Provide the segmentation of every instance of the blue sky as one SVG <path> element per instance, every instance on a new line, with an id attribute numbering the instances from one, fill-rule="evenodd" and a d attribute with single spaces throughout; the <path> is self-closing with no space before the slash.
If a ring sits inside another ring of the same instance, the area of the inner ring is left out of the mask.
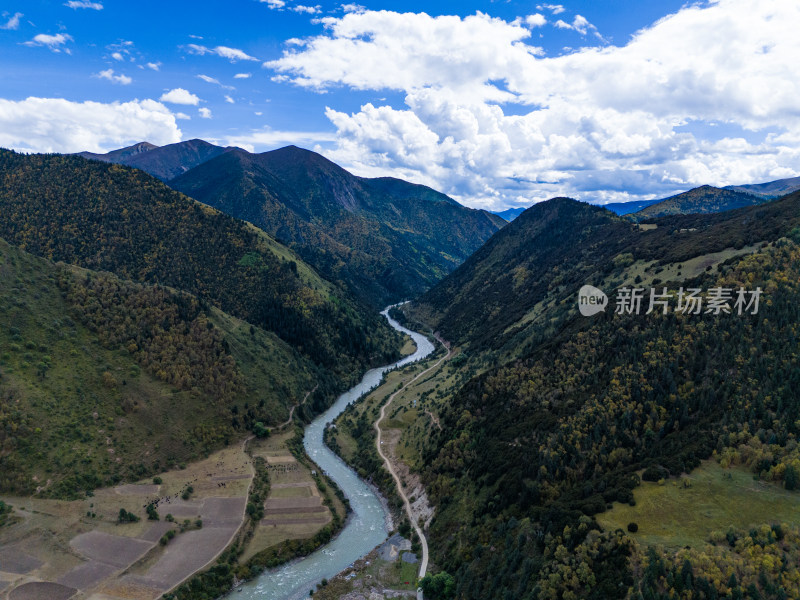
<path id="1" fill-rule="evenodd" d="M 674 1 L 586 0 L 553 4 L 526 2 L 363 2 L 359 5 L 299 0 L 235 0 L 226 2 L 73 0 L 2 0 L 0 10 L 0 145 L 27 151 L 108 150 L 145 139 L 160 144 L 197 137 L 260 152 L 291 143 L 315 149 L 360 175 L 394 175 L 436 187 L 469 205 L 500 209 L 566 194 L 597 202 L 655 197 L 702 184 L 743 183 L 796 175 L 800 171 L 797 93 L 793 66 L 800 57 L 795 33 L 800 14 L 793 0 L 721 0 L 688 4 Z"/>

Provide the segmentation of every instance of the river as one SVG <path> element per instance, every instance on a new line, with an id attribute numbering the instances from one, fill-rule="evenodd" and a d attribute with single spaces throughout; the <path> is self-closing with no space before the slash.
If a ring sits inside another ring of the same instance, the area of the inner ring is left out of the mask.
<path id="1" fill-rule="evenodd" d="M 382 313 L 393 328 L 412 337 L 417 347 L 414 353 L 395 363 L 368 371 L 357 385 L 341 395 L 331 407 L 307 426 L 304 435 L 304 447 L 310 457 L 342 490 L 350 502 L 352 512 L 343 529 L 335 539 L 308 556 L 263 573 L 225 597 L 234 600 L 295 600 L 307 597 L 309 592 L 324 578 L 331 578 L 383 542 L 388 536 L 388 514 L 373 489 L 323 443 L 324 428 L 343 412 L 349 404 L 379 385 L 384 374 L 388 371 L 425 358 L 434 351 L 434 345 L 423 335 L 406 329 L 390 317 L 386 308 Z"/>

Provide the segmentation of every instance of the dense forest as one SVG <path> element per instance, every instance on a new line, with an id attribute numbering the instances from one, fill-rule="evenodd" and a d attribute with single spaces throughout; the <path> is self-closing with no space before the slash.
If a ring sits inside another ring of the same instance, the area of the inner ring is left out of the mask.
<path id="1" fill-rule="evenodd" d="M 689 472 L 706 459 L 749 469 L 756 479 L 790 489 L 798 489 L 800 403 L 795 392 L 800 384 L 800 195 L 722 215 L 659 218 L 657 230 L 639 231 L 604 211 L 565 200 L 529 210 L 427 296 L 410 313 L 418 318 L 443 307 L 436 324 L 465 344 L 465 355 L 491 357 L 481 373 L 455 392 L 441 410 L 442 431 L 429 429 L 422 459 L 422 475 L 438 512 L 431 529 L 433 562 L 454 579 L 449 593 L 430 597 L 542 599 L 560 598 L 793 598 L 800 593 L 791 565 L 800 552 L 796 528 L 782 527 L 763 514 L 764 526 L 748 532 L 733 531 L 712 541 L 714 550 L 693 547 L 678 554 L 641 547 L 624 531 L 602 531 L 595 517 L 616 502 L 631 503 L 641 479 L 660 480 Z M 623 315 L 610 310 L 588 319 L 576 315 L 575 293 L 593 271 L 611 279 L 637 261 L 659 261 L 660 268 L 701 255 L 762 242 L 751 254 L 734 254 L 694 276 L 656 282 L 676 295 L 678 287 L 762 289 L 759 314 L 682 315 L 673 312 Z M 558 315 L 559 323 L 517 359 L 492 367 L 509 328 L 544 298 L 547 302 L 536 310 Z M 506 257 L 506 270 L 490 271 L 495 257 Z M 550 222 L 541 225 L 525 215 L 538 212 Z M 530 272 L 520 276 L 519 265 Z"/>
<path id="2" fill-rule="evenodd" d="M 26 156 L 0 149 L 0 235 L 10 243 L 39 256 L 100 271 L 110 271 L 123 278 L 145 283 L 166 285 L 185 290 L 235 316 L 272 332 L 347 382 L 369 365 L 383 364 L 395 356 L 398 338 L 380 317 L 348 299 L 344 293 L 323 280 L 296 255 L 259 230 L 198 203 L 170 189 L 156 179 L 138 170 L 72 156 L 44 155 Z"/>
<path id="3" fill-rule="evenodd" d="M 696 188 L 649 205 L 638 211 L 628 216 L 633 219 L 640 221 L 670 215 L 695 213 L 715 213 L 767 202 L 774 197 L 752 194 L 742 190 L 735 190 L 715 187 L 706 185 Z"/>

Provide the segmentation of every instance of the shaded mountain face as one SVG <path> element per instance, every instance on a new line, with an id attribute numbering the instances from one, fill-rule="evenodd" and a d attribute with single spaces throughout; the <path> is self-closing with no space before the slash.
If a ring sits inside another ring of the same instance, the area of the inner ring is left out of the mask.
<path id="1" fill-rule="evenodd" d="M 726 186 L 726 189 L 748 193 L 768 196 L 771 197 L 779 197 L 800 190 L 800 177 L 794 177 L 765 183 L 734 186 Z"/>
<path id="2" fill-rule="evenodd" d="M 373 307 L 416 296 L 454 269 L 506 222 L 489 212 L 465 208 L 445 195 L 426 187 L 391 178 L 368 179 L 357 177 L 316 153 L 291 146 L 262 154 L 233 150 L 204 163 L 169 182 L 171 187 L 230 215 L 250 222 L 285 242 L 328 279 L 342 283 L 356 296 Z"/>
<path id="3" fill-rule="evenodd" d="M 203 163 L 232 149 L 220 147 L 198 139 L 194 139 L 160 147 L 144 142 L 123 149 L 110 152 L 106 154 L 80 153 L 85 158 L 115 163 L 138 168 L 164 181 L 172 179 L 198 165 Z"/>
<path id="4" fill-rule="evenodd" d="M 670 215 L 720 212 L 757 204 L 768 201 L 770 198 L 730 189 L 718 188 L 711 186 L 702 186 L 654 203 L 641 210 L 632 214 L 631 218 L 638 221 Z"/>
<path id="5" fill-rule="evenodd" d="M 0 151 L 0 237 L 29 252 L 56 261 L 63 261 L 145 283 L 165 285 L 185 290 L 237 317 L 272 332 L 344 383 L 368 366 L 383 364 L 394 355 L 397 338 L 379 315 L 367 314 L 346 294 L 323 279 L 295 254 L 259 229 L 191 200 L 141 171 L 72 156 L 44 155 L 25 156 L 8 151 Z"/>

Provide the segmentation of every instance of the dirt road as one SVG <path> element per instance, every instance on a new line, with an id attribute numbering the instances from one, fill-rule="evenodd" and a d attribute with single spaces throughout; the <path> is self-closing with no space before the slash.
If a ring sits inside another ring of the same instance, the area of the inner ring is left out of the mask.
<path id="1" fill-rule="evenodd" d="M 422 548 L 422 558 L 420 562 L 419 577 L 424 577 L 427 571 L 429 554 L 427 540 L 422 529 L 414 519 L 409 500 L 403 489 L 401 481 L 394 467 L 382 449 L 382 433 L 380 425 L 385 417 L 386 410 L 391 404 L 395 397 L 408 386 L 435 369 L 452 356 L 452 351 L 447 343 L 438 336 L 434 337 L 448 350 L 447 354 L 433 365 L 418 374 L 391 395 L 381 409 L 379 417 L 373 426 L 376 432 L 376 442 L 377 450 L 394 480 L 398 491 L 403 501 L 405 510 L 414 529 L 419 537 Z"/>

